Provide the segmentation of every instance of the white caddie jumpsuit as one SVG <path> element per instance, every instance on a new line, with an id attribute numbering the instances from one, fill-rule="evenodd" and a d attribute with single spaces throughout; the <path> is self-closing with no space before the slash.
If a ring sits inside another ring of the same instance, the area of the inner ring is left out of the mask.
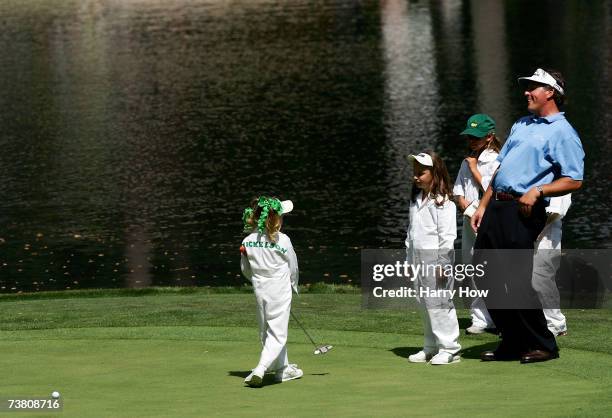
<path id="1" fill-rule="evenodd" d="M 406 242 L 407 260 L 409 264 L 417 265 L 422 264 L 445 266 L 453 263 L 452 257 L 456 232 L 456 208 L 453 202 L 438 195 L 439 202 L 444 200 L 444 204 L 440 207 L 430 198 L 423 200 L 420 192 L 415 201 L 410 204 L 410 223 L 408 228 Z M 458 343 L 459 333 L 459 327 L 455 307 L 450 297 L 417 297 L 424 324 L 424 343 L 423 350 L 428 353 L 446 352 L 452 355 L 458 353 L 462 346 Z M 454 277 L 438 279 L 435 274 L 419 274 L 414 281 L 414 285 L 417 295 L 421 288 L 453 290 Z"/>
<path id="2" fill-rule="evenodd" d="M 277 243 L 271 242 L 265 233 L 255 231 L 242 240 L 247 255 L 241 254 L 241 270 L 244 276 L 252 283 L 257 303 L 257 315 L 260 333 L 260 339 L 263 347 L 258 366 L 262 366 L 267 370 L 281 370 L 289 364 L 286 346 L 293 287 L 297 294 L 299 275 L 297 259 L 290 238 L 279 231 Z"/>
<path id="3" fill-rule="evenodd" d="M 567 331 L 566 319 L 559 308 L 560 304 L 560 295 L 555 281 L 556 273 L 560 265 L 562 228 L 562 219 L 566 214 L 571 204 L 571 193 L 557 197 L 552 197 L 549 206 L 545 208 L 548 215 L 547 224 L 539 235 L 534 247 L 535 247 L 532 283 L 544 307 L 543 311 L 547 321 L 547 327 L 555 335 Z"/>
<path id="4" fill-rule="evenodd" d="M 461 246 L 462 250 L 462 264 L 469 264 L 472 262 L 473 252 L 473 247 L 476 239 L 476 235 L 473 230 L 470 223 L 470 218 L 478 207 L 479 203 L 479 195 L 480 187 L 472 176 L 467 161 L 463 160 L 453 190 L 453 194 L 459 196 L 463 196 L 470 204 L 463 213 L 462 242 Z M 485 149 L 480 155 L 477 162 L 477 168 L 482 177 L 482 186 L 485 191 L 488 187 L 493 175 L 500 164 L 496 159 L 498 155 L 496 151 L 489 149 Z M 488 312 L 483 298 L 477 297 L 472 300 L 471 307 L 471 317 L 473 326 L 481 328 L 493 328 L 494 324 Z M 466 282 L 473 288 L 478 287 L 470 277 Z"/>

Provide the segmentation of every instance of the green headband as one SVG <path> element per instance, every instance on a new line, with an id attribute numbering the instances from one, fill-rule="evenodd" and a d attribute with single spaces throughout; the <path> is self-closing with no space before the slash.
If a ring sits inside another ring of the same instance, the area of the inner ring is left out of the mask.
<path id="1" fill-rule="evenodd" d="M 258 224 L 257 228 L 260 233 L 263 233 L 265 229 L 265 225 L 270 209 L 274 210 L 280 215 L 282 215 L 282 205 L 279 199 L 272 198 L 268 198 L 263 196 L 260 197 L 257 205 L 262 208 L 261 214 L 258 220 Z M 246 208 L 243 213 L 244 232 L 248 232 L 252 229 L 248 223 L 248 220 L 253 216 L 254 210 L 251 208 Z"/>

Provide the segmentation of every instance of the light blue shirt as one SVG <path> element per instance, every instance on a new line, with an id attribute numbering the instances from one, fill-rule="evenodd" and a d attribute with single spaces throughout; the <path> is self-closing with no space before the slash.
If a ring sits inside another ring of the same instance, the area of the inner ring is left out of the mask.
<path id="1" fill-rule="evenodd" d="M 584 153 L 581 142 L 576 132 L 566 119 L 563 111 L 543 118 L 531 115 L 521 118 L 512 126 L 510 134 L 497 159 L 501 164 L 494 179 L 493 190 L 519 194 L 524 194 L 533 187 L 550 183 L 561 177 L 569 177 L 575 180 L 582 180 L 584 169 Z"/>

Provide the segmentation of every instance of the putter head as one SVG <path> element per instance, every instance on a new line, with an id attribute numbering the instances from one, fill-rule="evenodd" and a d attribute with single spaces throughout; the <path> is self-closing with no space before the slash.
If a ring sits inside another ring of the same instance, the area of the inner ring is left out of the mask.
<path id="1" fill-rule="evenodd" d="M 317 347 L 314 352 L 315 355 L 324 354 L 330 351 L 333 347 L 332 345 L 324 345 Z"/>

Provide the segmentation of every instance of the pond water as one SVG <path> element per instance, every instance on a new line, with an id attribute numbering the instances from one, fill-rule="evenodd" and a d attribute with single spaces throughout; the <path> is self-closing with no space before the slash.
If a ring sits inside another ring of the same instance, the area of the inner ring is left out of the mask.
<path id="1" fill-rule="evenodd" d="M 467 150 L 459 135 L 468 116 L 481 111 L 493 115 L 504 140 L 513 121 L 526 113 L 526 104 L 515 78 L 544 65 L 565 73 L 569 94 L 567 116 L 580 135 L 587 155 L 585 187 L 577 194 L 564 226 L 565 248 L 610 248 L 611 62 L 611 5 L 604 0 L 584 1 L 341 1 L 91 0 L 4 0 L 0 5 L 0 106 L 0 197 L 0 292 L 161 285 L 240 285 L 238 247 L 242 237 L 241 212 L 253 196 L 264 193 L 295 201 L 295 211 L 286 217 L 284 229 L 296 246 L 303 282 L 358 283 L 361 248 L 401 248 L 406 231 L 411 171 L 405 156 L 431 147 L 444 157 L 453 178 Z"/>

